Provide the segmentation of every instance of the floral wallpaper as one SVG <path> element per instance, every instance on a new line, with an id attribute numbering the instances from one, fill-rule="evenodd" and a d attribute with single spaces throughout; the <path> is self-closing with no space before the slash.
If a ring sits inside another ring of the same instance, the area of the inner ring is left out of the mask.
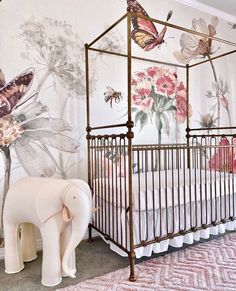
<path id="1" fill-rule="evenodd" d="M 229 123 L 227 125 L 232 126 L 231 116 L 228 102 L 227 93 L 229 93 L 229 87 L 227 81 L 225 81 L 221 75 L 220 78 L 213 62 L 211 58 L 220 50 L 220 47 L 215 48 L 212 44 L 212 41 L 209 37 L 208 39 L 191 34 L 183 33 L 181 36 L 180 41 L 181 51 L 175 51 L 174 54 L 177 60 L 181 63 L 185 64 L 190 63 L 194 59 L 198 59 L 200 58 L 205 59 L 207 58 L 212 71 L 214 81 L 212 83 L 211 89 L 207 90 L 205 96 L 213 101 L 211 103 L 210 111 L 207 115 L 207 119 L 211 119 L 211 122 L 204 121 L 206 115 L 201 116 L 200 125 L 204 127 L 220 127 L 221 123 L 221 113 L 223 107 L 226 111 Z M 209 35 L 213 37 L 216 36 L 219 19 L 213 16 L 209 24 L 202 18 L 197 19 L 193 17 L 191 29 L 195 31 L 203 33 Z"/>
<path id="2" fill-rule="evenodd" d="M 162 132 L 169 136 L 170 128 L 170 119 L 174 120 L 178 123 L 184 123 L 187 116 L 187 111 L 188 109 L 190 118 L 192 109 L 191 105 L 187 106 L 186 101 L 186 89 L 182 81 L 178 80 L 177 73 L 170 70 L 170 69 L 163 67 L 149 67 L 143 71 L 135 72 L 132 81 L 132 90 L 133 88 L 132 101 L 133 106 L 132 110 L 134 114 L 135 125 L 140 127 L 140 132 L 149 121 L 158 131 L 158 138 L 157 143 L 160 144 Z"/>
<path id="3" fill-rule="evenodd" d="M 0 24 L 1 43 L 0 48 L 2 56 L 0 66 L 0 179 L 1 193 L 0 198 L 1 210 L 9 185 L 13 182 L 27 175 L 45 177 L 80 178 L 86 180 L 86 132 L 84 44 L 90 42 L 126 12 L 128 2 L 117 0 L 62 0 L 58 1 L 14 0 L 2 0 L 0 4 L 2 13 Z M 192 127 L 213 127 L 233 124 L 236 110 L 233 105 L 233 97 L 236 92 L 234 77 L 236 56 L 219 61 L 211 60 L 216 55 L 233 49 L 220 43 L 213 42 L 208 38 L 197 37 L 149 22 L 143 23 L 138 19 L 133 20 L 132 46 L 133 54 L 138 56 L 181 64 L 192 63 L 208 59 L 210 61 L 193 71 L 190 82 L 191 89 L 190 104 L 186 105 L 186 86 L 185 73 L 178 67 L 139 62 L 134 62 L 132 70 L 132 105 L 135 124 L 135 143 L 149 142 L 153 143 L 184 142 L 187 110 L 191 117 L 190 122 Z M 93 125 L 117 123 L 123 119 L 127 110 L 127 87 L 126 62 L 118 58 L 111 58 L 102 53 L 90 53 L 90 69 L 91 117 Z M 142 13 L 214 36 L 225 38 L 231 40 L 235 39 L 235 24 L 229 23 L 182 5 L 173 0 L 162 0 L 158 1 L 148 0 L 129 0 L 128 4 Z M 125 25 L 120 25 L 109 33 L 96 44 L 96 48 L 126 53 L 126 42 Z M 144 37 L 144 41 L 140 41 L 139 37 Z"/>

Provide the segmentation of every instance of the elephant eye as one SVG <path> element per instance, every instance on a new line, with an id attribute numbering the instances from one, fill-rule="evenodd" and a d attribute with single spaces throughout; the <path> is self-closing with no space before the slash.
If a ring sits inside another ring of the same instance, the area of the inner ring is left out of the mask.
<path id="1" fill-rule="evenodd" d="M 76 199 L 76 196 L 73 196 L 73 199 Z"/>

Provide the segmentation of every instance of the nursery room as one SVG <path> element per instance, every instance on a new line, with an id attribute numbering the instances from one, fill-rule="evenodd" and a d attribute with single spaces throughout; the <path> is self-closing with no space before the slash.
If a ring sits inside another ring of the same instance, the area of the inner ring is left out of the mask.
<path id="1" fill-rule="evenodd" d="M 185 290 L 236 291 L 236 152 L 236 0 L 229 0 L 0 0 L 1 61 L 0 66 L 0 278 L 0 291 L 81 290 Z"/>

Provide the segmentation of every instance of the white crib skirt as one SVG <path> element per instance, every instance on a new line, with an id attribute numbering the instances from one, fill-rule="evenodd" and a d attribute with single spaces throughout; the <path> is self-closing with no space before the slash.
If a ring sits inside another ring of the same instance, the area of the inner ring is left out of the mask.
<path id="1" fill-rule="evenodd" d="M 178 248 L 182 247 L 184 243 L 187 244 L 192 244 L 195 242 L 193 241 L 198 241 L 201 239 L 207 239 L 212 235 L 216 235 L 225 233 L 226 230 L 236 230 L 236 221 L 232 221 L 234 222 L 228 222 L 225 224 L 221 224 L 204 230 L 200 230 L 194 233 L 190 233 L 185 235 L 181 235 L 172 239 L 165 240 L 160 242 L 161 243 L 154 243 L 149 245 L 145 247 L 142 247 L 135 249 L 136 258 L 140 258 L 145 256 L 147 257 L 151 257 L 153 252 L 154 253 L 159 253 L 166 252 L 170 246 Z M 110 249 L 118 254 L 123 257 L 128 257 L 127 253 L 120 249 L 120 248 L 110 241 L 105 239 L 103 235 L 100 234 L 101 238 L 108 244 L 110 245 Z"/>
<path id="2" fill-rule="evenodd" d="M 225 208 L 225 198 L 220 203 L 220 197 L 216 198 L 217 204 L 217 211 L 215 214 L 215 198 L 211 202 L 210 200 L 194 203 L 192 203 L 192 207 L 190 210 L 190 203 L 187 203 L 185 209 L 183 205 L 179 206 L 175 205 L 174 210 L 174 226 L 173 223 L 173 211 L 172 207 L 168 207 L 168 232 L 166 228 L 166 209 L 155 209 L 155 221 L 153 218 L 153 210 L 143 211 L 134 210 L 133 216 L 134 242 L 135 245 L 145 240 L 149 241 L 159 236 L 163 237 L 167 235 L 167 233 L 179 233 L 180 230 L 187 230 L 191 229 L 191 225 L 199 227 L 203 224 L 210 224 L 212 220 L 220 221 L 221 217 L 223 218 L 236 215 L 233 211 L 232 204 L 236 202 L 235 194 L 226 195 L 227 202 Z M 175 237 L 172 239 L 168 239 L 142 247 L 135 249 L 136 258 L 140 258 L 144 256 L 150 256 L 154 253 L 159 253 L 167 251 L 169 246 L 181 248 L 184 243 L 191 244 L 195 241 L 199 241 L 201 238 L 208 239 L 210 235 L 216 235 L 224 233 L 227 230 L 236 230 L 236 221 L 231 221 L 226 223 L 204 229 Z M 124 208 L 115 208 L 109 203 L 104 200 L 102 205 L 101 201 L 99 204 L 103 206 L 103 213 L 111 213 L 111 209 L 114 208 L 114 221 L 111 219 L 105 219 L 105 215 L 103 215 L 103 219 L 99 217 L 103 227 L 102 231 L 110 236 L 114 235 L 113 239 L 119 243 L 126 247 L 126 236 L 127 238 L 127 249 L 129 249 L 129 215 Z M 101 235 L 101 236 L 106 242 L 110 244 L 110 249 L 122 256 L 126 256 L 128 255 L 113 243 L 107 240 Z M 160 216 L 162 223 L 162 229 L 160 234 Z M 186 221 L 184 221 L 184 214 L 186 210 Z M 190 218 L 190 213 L 192 213 L 192 222 Z M 181 218 L 179 221 L 179 208 Z M 236 210 L 236 206 L 235 204 L 234 211 Z M 99 210 L 98 213 L 93 215 L 99 215 Z M 207 206 L 208 211 L 205 210 Z M 231 205 L 229 210 L 229 204 Z"/>

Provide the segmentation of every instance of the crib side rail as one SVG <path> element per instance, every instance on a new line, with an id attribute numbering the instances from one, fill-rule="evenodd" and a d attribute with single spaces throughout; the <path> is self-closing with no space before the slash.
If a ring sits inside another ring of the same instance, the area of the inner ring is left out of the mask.
<path id="1" fill-rule="evenodd" d="M 132 156 L 133 174 L 129 177 L 128 168 L 128 156 L 127 147 L 128 141 L 125 134 L 91 136 L 90 145 L 90 178 L 93 195 L 94 207 L 100 209 L 93 215 L 93 227 L 107 238 L 127 253 L 129 249 L 129 196 L 128 187 L 129 179 L 132 179 L 133 191 L 134 244 L 137 248 L 185 234 L 232 221 L 235 219 L 236 157 L 236 137 L 210 137 L 192 138 L 189 146 L 185 144 L 155 145 L 132 145 Z"/>
<path id="2" fill-rule="evenodd" d="M 105 135 L 91 135 L 90 142 L 90 181 L 93 194 L 93 201 L 94 207 L 98 209 L 93 216 L 92 226 L 108 240 L 120 247 L 124 252 L 129 253 L 129 219 L 127 215 L 129 208 L 129 179 L 133 179 L 128 175 L 128 139 L 126 134 L 113 134 L 109 135 Z"/>
<path id="3" fill-rule="evenodd" d="M 219 137 L 212 136 L 208 137 L 192 138 L 189 146 L 185 145 L 141 146 L 133 147 L 133 162 L 135 165 L 135 174 L 133 175 L 134 195 L 134 229 L 136 229 L 135 242 L 135 248 L 169 239 L 182 235 L 235 220 L 235 215 L 236 151 L 236 138 L 223 136 Z"/>

